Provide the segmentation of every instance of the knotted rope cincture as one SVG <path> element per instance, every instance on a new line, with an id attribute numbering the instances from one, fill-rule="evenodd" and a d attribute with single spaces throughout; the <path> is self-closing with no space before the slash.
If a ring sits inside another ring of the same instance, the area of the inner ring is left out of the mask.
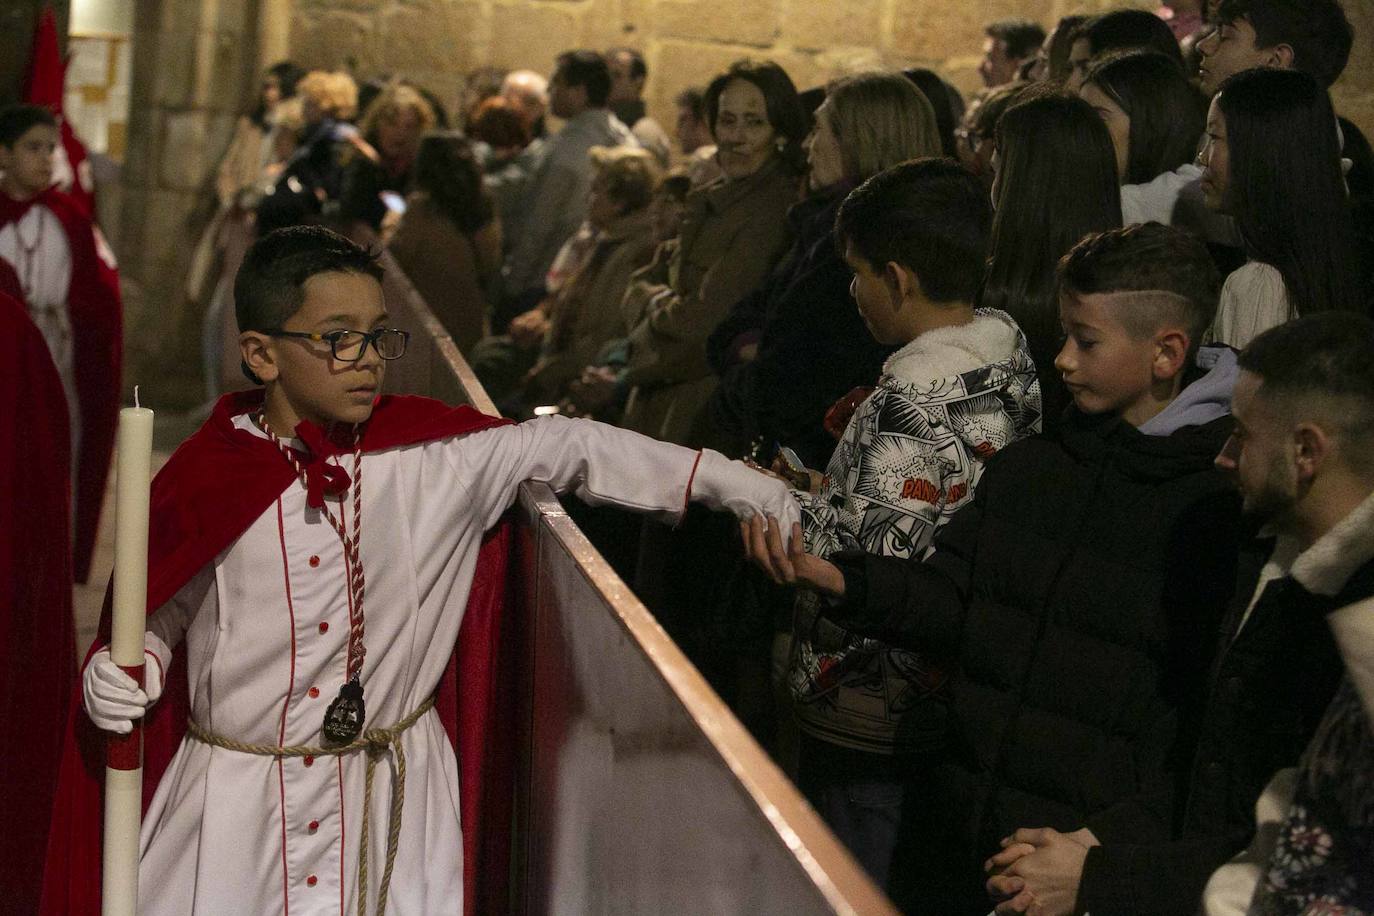
<path id="1" fill-rule="evenodd" d="M 240 742 L 209 732 L 192 720 L 188 720 L 188 735 L 209 746 L 237 752 L 277 758 L 317 756 L 341 756 L 365 749 L 368 756 L 365 774 L 364 806 L 357 877 L 358 885 L 357 911 L 364 914 L 367 901 L 371 804 L 376 765 L 381 756 L 390 752 L 396 759 L 396 779 L 391 801 L 386 848 L 386 857 L 375 913 L 379 916 L 385 914 L 391 878 L 398 847 L 405 793 L 406 761 L 401 736 L 435 705 L 435 697 L 431 696 L 410 714 L 390 728 L 367 729 L 349 744 L 329 747 L 315 746 L 282 746 Z"/>

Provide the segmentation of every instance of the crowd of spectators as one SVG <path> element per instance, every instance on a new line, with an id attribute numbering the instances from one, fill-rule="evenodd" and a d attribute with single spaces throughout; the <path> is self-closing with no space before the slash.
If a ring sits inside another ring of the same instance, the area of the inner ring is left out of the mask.
<path id="1" fill-rule="evenodd" d="M 1354 35 L 1338 0 L 1175 0 L 1156 10 L 1122 9 L 1046 23 L 1010 19 L 986 26 L 979 92 L 967 99 L 932 70 L 861 71 L 820 87 L 798 87 L 777 62 L 745 59 L 674 99 L 673 138 L 646 110 L 646 58 L 632 47 L 560 53 L 548 78 L 532 70 L 474 72 L 458 111 L 401 77 L 373 83 L 365 109 L 348 74 L 273 66 L 219 173 L 217 211 L 191 286 L 207 303 L 207 329 L 227 305 L 206 268 L 222 228 L 326 220 L 364 227 L 386 245 L 507 415 L 589 415 L 668 441 L 745 458 L 794 486 L 804 522 L 793 532 L 756 518 L 734 536 L 689 514 L 679 531 L 586 517 L 624 574 L 868 871 L 906 911 L 947 914 L 1374 913 L 1374 282 L 1374 164 L 1366 138 L 1334 110 L 1328 89 L 1346 67 Z"/>

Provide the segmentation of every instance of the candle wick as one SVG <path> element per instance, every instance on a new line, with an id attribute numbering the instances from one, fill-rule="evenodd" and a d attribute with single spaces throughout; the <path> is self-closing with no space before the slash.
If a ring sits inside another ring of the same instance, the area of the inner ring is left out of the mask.
<path id="1" fill-rule="evenodd" d="M 139 400 L 139 386 L 135 384 L 134 392 L 135 408 L 139 408 L 141 406 Z"/>

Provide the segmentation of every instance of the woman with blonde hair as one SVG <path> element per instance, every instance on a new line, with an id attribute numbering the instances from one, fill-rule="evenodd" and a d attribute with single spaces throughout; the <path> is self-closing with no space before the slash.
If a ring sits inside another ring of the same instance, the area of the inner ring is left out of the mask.
<path id="1" fill-rule="evenodd" d="M 856 386 L 874 383 L 888 350 L 872 339 L 849 295 L 851 273 L 831 239 L 836 212 L 847 193 L 870 176 L 909 159 L 941 155 L 942 150 L 934 109 L 918 88 L 899 72 L 866 72 L 840 79 L 829 86 L 807 143 L 809 195 L 788 213 L 795 242 L 765 285 L 738 303 L 710 339 L 708 353 L 721 382 L 700 421 L 701 430 L 714 430 L 712 445 L 738 455 L 752 448 L 756 459 L 769 462 L 778 443 L 791 447 L 810 467 L 823 467 L 835 444 L 821 423 L 828 407 Z"/>
<path id="2" fill-rule="evenodd" d="M 356 146 L 359 136 L 356 128 L 348 121 L 356 115 L 357 85 L 347 73 L 316 70 L 310 72 L 297 83 L 296 90 L 301 99 L 304 121 L 299 144 L 284 165 L 272 188 L 260 201 L 257 212 L 257 231 L 260 236 L 274 229 L 301 223 L 321 215 L 326 201 L 337 201 L 342 190 L 345 159 Z"/>
<path id="3" fill-rule="evenodd" d="M 417 89 L 404 83 L 389 83 L 368 107 L 358 126 L 362 141 L 356 144 L 357 153 L 346 165 L 339 213 L 345 221 L 361 221 L 375 230 L 379 229 L 388 210 L 383 194 L 394 194 L 393 203 L 408 191 L 412 172 L 422 136 L 436 126 L 436 117 L 433 107 Z"/>

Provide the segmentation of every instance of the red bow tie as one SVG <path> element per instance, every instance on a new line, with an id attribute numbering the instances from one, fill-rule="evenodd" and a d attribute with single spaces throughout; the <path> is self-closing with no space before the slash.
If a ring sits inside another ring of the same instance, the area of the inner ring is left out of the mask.
<path id="1" fill-rule="evenodd" d="M 295 429 L 295 436 L 309 448 L 309 456 L 300 463 L 304 469 L 307 492 L 307 504 L 312 508 L 323 509 L 325 496 L 338 498 L 347 493 L 351 484 L 351 477 L 340 465 L 328 463 L 327 459 L 340 454 L 341 450 L 316 424 L 303 420 Z"/>

